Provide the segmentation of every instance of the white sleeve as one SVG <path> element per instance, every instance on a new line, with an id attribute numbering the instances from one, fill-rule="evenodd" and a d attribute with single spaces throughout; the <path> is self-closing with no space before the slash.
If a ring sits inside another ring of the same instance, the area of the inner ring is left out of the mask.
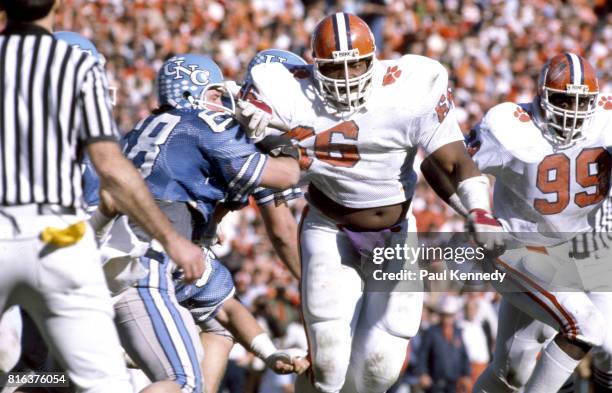
<path id="1" fill-rule="evenodd" d="M 459 141 L 463 141 L 464 138 L 456 118 L 454 103 L 449 99 L 448 80 L 448 75 L 445 69 L 440 64 L 439 71 L 435 77 L 431 91 L 427 101 L 428 101 L 426 109 L 420 118 L 418 135 L 415 135 L 417 144 L 423 147 L 426 154 L 429 155 L 441 147 L 452 142 Z"/>
<path id="2" fill-rule="evenodd" d="M 268 105 L 270 106 L 273 112 L 273 122 L 281 123 L 286 131 L 291 128 L 291 121 L 294 117 L 293 115 L 295 104 L 291 99 L 289 94 L 295 87 L 299 88 L 299 84 L 293 77 L 291 73 L 280 63 L 262 63 L 253 67 L 251 71 L 252 78 L 259 98 Z"/>
<path id="3" fill-rule="evenodd" d="M 475 152 L 472 157 L 481 172 L 491 174 L 495 176 L 503 166 L 505 153 L 503 154 L 504 150 L 497 139 L 492 134 L 489 127 L 486 115 L 485 118 L 472 130 L 475 134 L 472 141 Z"/>

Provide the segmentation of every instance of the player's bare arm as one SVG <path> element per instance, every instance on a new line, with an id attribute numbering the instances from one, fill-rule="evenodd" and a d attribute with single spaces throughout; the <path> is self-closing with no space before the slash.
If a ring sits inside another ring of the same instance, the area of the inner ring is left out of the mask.
<path id="1" fill-rule="evenodd" d="M 435 183 L 440 179 L 440 185 L 436 192 L 442 195 L 444 200 L 448 202 L 453 194 L 452 189 L 456 189 L 458 197 L 454 198 L 455 210 L 460 210 L 463 206 L 468 213 L 468 229 L 473 235 L 475 241 L 489 251 L 502 252 L 504 244 L 501 234 L 503 230 L 501 226 L 491 214 L 491 209 L 489 197 L 489 182 L 487 177 L 481 174 L 478 168 L 468 154 L 462 141 L 457 141 L 442 146 L 427 157 L 430 162 L 429 175 L 434 177 L 427 180 L 430 184 Z"/>
<path id="2" fill-rule="evenodd" d="M 459 215 L 466 217 L 468 213 L 456 193 L 456 187 L 454 187 L 449 177 L 441 175 L 442 171 L 434 159 L 427 157 L 421 164 L 420 169 L 423 176 L 427 182 L 437 195 L 441 199 L 454 209 Z"/>
<path id="3" fill-rule="evenodd" d="M 225 302 L 216 317 L 217 321 L 230 331 L 237 341 L 266 362 L 267 366 L 277 373 L 284 374 L 294 372 L 300 374 L 306 371 L 310 365 L 304 354 L 299 354 L 294 351 L 288 350 L 278 350 L 267 335 L 262 329 L 249 311 L 237 300 L 233 298 Z"/>
<path id="4" fill-rule="evenodd" d="M 294 146 L 289 138 L 282 136 L 268 136 L 257 144 L 258 148 L 265 153 L 267 153 L 271 156 L 268 160 L 264 169 L 261 180 L 260 186 L 279 189 L 286 189 L 295 186 L 299 180 L 300 171 L 298 163 L 300 155 L 298 148 Z"/>
<path id="5" fill-rule="evenodd" d="M 297 225 L 289 207 L 285 205 L 275 206 L 274 203 L 259 206 L 260 213 L 263 219 L 269 237 L 275 250 L 279 257 L 296 279 L 300 280 L 300 261 L 298 252 L 297 235 Z"/>
<path id="6" fill-rule="evenodd" d="M 165 215 L 160 211 L 137 170 L 125 159 L 118 145 L 114 142 L 101 141 L 88 145 L 88 153 L 100 179 L 101 188 L 108 191 L 112 196 L 118 210 L 126 213 L 143 227 L 151 236 L 159 241 L 175 263 L 184 270 L 186 281 L 194 281 L 203 275 L 204 267 L 203 258 L 200 248 L 178 234 L 172 227 Z"/>
<path id="7" fill-rule="evenodd" d="M 425 161 L 429 161 L 431 166 L 432 165 L 440 170 L 438 177 L 444 177 L 450 181 L 450 184 L 456 188 L 460 182 L 472 177 L 481 176 L 481 174 L 477 167 L 468 154 L 464 146 L 463 142 L 457 141 L 444 145 L 427 157 Z M 451 195 L 445 195 L 449 192 L 447 191 L 442 194 L 448 198 Z"/>

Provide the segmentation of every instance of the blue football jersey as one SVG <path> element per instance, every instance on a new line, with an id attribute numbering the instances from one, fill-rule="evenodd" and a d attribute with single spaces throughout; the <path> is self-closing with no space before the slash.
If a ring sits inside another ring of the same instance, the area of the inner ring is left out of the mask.
<path id="1" fill-rule="evenodd" d="M 172 109 L 165 112 L 151 115 L 142 121 L 129 133 L 123 139 L 124 153 L 140 171 L 155 199 L 165 201 L 194 203 L 208 222 L 218 200 L 239 205 L 245 203 L 248 197 L 259 184 L 267 156 L 259 152 L 253 144 L 249 143 L 244 131 L 234 119 L 223 113 L 211 111 L 198 111 L 190 109 Z"/>
<path id="2" fill-rule="evenodd" d="M 99 178 L 87 154 L 82 161 L 82 174 L 83 194 L 83 198 L 85 203 L 87 207 L 97 206 L 99 203 Z"/>
<path id="3" fill-rule="evenodd" d="M 192 284 L 187 284 L 182 281 L 182 272 L 173 273 L 173 279 L 175 286 L 176 299 L 181 305 L 189 310 L 196 323 L 204 322 L 213 317 L 214 317 L 225 301 L 232 297 L 235 293 L 235 289 L 232 276 L 228 269 L 220 261 L 207 254 L 210 264 L 206 265 L 209 270 L 209 277 L 205 284 L 201 286 L 197 282 Z"/>

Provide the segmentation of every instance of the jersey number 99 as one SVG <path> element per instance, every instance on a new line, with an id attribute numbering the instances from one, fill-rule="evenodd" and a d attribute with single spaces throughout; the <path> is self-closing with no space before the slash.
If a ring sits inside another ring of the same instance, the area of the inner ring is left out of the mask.
<path id="1" fill-rule="evenodd" d="M 538 166 L 536 186 L 543 193 L 554 193 L 556 197 L 554 202 L 544 198 L 535 198 L 534 203 L 535 210 L 544 215 L 550 215 L 560 213 L 570 204 L 570 172 L 571 166 L 570 158 L 562 152 L 546 156 Z M 576 183 L 584 188 L 596 186 L 595 192 L 582 191 L 574 194 L 574 203 L 581 208 L 601 202 L 608 193 L 610 185 L 611 160 L 610 155 L 605 149 L 599 147 L 584 149 L 575 159 L 575 175 Z M 555 174 L 551 180 L 551 173 Z"/>

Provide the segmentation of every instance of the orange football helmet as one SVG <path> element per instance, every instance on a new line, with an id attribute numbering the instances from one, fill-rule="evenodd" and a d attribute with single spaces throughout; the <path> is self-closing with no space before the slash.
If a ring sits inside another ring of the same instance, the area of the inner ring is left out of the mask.
<path id="1" fill-rule="evenodd" d="M 338 12 L 323 19 L 317 26 L 313 34 L 311 42 L 314 65 L 314 77 L 318 83 L 318 89 L 327 103 L 338 111 L 352 112 L 364 106 L 371 89 L 371 83 L 373 72 L 373 61 L 376 49 L 373 35 L 370 29 L 362 19 L 352 14 Z M 331 64 L 337 65 L 341 63 L 344 67 L 344 76 L 340 78 L 331 77 L 324 74 L 321 69 Z M 350 76 L 349 65 L 366 60 L 365 72 L 357 76 Z"/>
<path id="2" fill-rule="evenodd" d="M 585 137 L 585 133 L 595 112 L 597 97 L 599 91 L 597 78 L 595 70 L 587 60 L 575 53 L 564 53 L 555 56 L 544 66 L 540 74 L 538 85 L 539 104 L 543 112 L 543 122 L 549 137 L 555 143 L 562 146 L 568 146 Z"/>

